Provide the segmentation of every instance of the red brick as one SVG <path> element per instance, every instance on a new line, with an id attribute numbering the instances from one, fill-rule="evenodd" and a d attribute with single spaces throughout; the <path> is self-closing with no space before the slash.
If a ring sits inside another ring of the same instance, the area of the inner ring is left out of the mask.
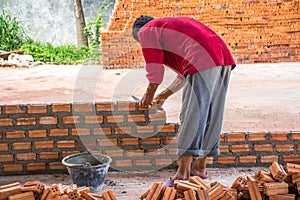
<path id="1" fill-rule="evenodd" d="M 25 107 L 18 105 L 8 105 L 4 107 L 5 113 L 8 114 L 22 114 L 26 112 L 26 107 Z"/>
<path id="2" fill-rule="evenodd" d="M 0 154 L 0 162 L 12 162 L 13 160 L 13 155 L 11 154 Z"/>
<path id="3" fill-rule="evenodd" d="M 152 126 L 137 126 L 136 129 L 137 133 L 139 134 L 154 133 L 154 127 Z"/>
<path id="4" fill-rule="evenodd" d="M 71 112 L 71 104 L 53 104 L 52 107 L 52 112 Z"/>
<path id="5" fill-rule="evenodd" d="M 105 146 L 117 146 L 118 142 L 117 144 L 117 139 L 99 139 L 98 142 L 100 146 L 100 147 Z"/>
<path id="6" fill-rule="evenodd" d="M 40 152 L 39 154 L 39 158 L 42 160 L 57 160 L 58 158 L 58 152 Z"/>
<path id="7" fill-rule="evenodd" d="M 220 136 L 220 143 L 224 143 L 225 141 L 225 133 L 221 133 Z"/>
<path id="8" fill-rule="evenodd" d="M 123 138 L 120 140 L 120 144 L 123 146 L 134 145 L 138 145 L 138 138 Z"/>
<path id="9" fill-rule="evenodd" d="M 86 128 L 74 128 L 70 131 L 72 132 L 72 136 L 85 136 L 90 135 L 90 129 Z"/>
<path id="10" fill-rule="evenodd" d="M 138 149 L 134 149 L 136 150 L 127 150 L 125 151 L 125 155 L 128 157 L 144 157 L 144 150 Z"/>
<path id="11" fill-rule="evenodd" d="M 269 163 L 278 162 L 278 157 L 279 159 L 278 155 L 262 155 L 260 159 L 261 161 L 261 163 Z"/>
<path id="12" fill-rule="evenodd" d="M 157 127 L 157 132 L 164 132 L 171 133 L 175 133 L 175 124 L 168 124 L 164 125 L 161 125 Z"/>
<path id="13" fill-rule="evenodd" d="M 214 157 L 207 157 L 206 162 L 208 164 L 213 165 L 214 163 Z"/>
<path id="14" fill-rule="evenodd" d="M 152 121 L 158 122 L 156 121 L 161 121 L 165 123 L 166 121 L 166 112 L 164 111 L 158 111 L 158 112 L 151 114 L 149 114 L 149 121 L 150 121 L 154 122 Z"/>
<path id="15" fill-rule="evenodd" d="M 124 116 L 118 115 L 120 116 L 107 116 L 107 123 L 120 123 L 124 122 Z"/>
<path id="16" fill-rule="evenodd" d="M 127 167 L 132 167 L 132 160 L 116 160 L 114 161 L 113 162 L 113 167 L 120 168 L 118 167 L 122 168 Z"/>
<path id="17" fill-rule="evenodd" d="M 178 149 L 176 148 L 169 148 L 168 150 L 168 154 L 174 156 L 172 155 L 177 155 L 177 153 Z"/>
<path id="18" fill-rule="evenodd" d="M 29 130 L 29 134 L 28 132 L 30 138 L 40 138 L 48 136 L 47 135 L 47 131 L 45 130 Z"/>
<path id="19" fill-rule="evenodd" d="M 257 157 L 255 156 L 239 156 L 239 163 L 242 164 L 253 164 L 257 163 Z"/>
<path id="20" fill-rule="evenodd" d="M 26 170 L 29 171 L 42 171 L 46 170 L 46 164 L 44 163 L 30 163 L 26 164 Z"/>
<path id="21" fill-rule="evenodd" d="M 93 104 L 91 103 L 74 103 L 73 106 L 74 111 L 77 112 L 92 112 L 93 110 Z"/>
<path id="22" fill-rule="evenodd" d="M 22 153 L 16 154 L 16 160 L 21 161 L 36 160 L 36 153 L 32 153 L 28 152 L 30 153 Z"/>
<path id="23" fill-rule="evenodd" d="M 298 154 L 294 155 L 296 154 L 292 154 L 288 155 L 283 155 L 282 158 L 283 162 L 288 162 L 286 163 L 291 162 L 295 162 L 299 163 L 300 161 L 300 155 Z"/>
<path id="24" fill-rule="evenodd" d="M 294 151 L 294 144 L 276 144 L 275 147 L 276 151 L 279 152 L 285 152 Z"/>
<path id="25" fill-rule="evenodd" d="M 0 143 L 0 151 L 8 151 L 8 144 L 6 143 Z"/>
<path id="26" fill-rule="evenodd" d="M 103 116 L 85 116 L 84 120 L 86 124 L 98 124 L 103 123 Z"/>
<path id="27" fill-rule="evenodd" d="M 227 142 L 245 142 L 246 137 L 246 133 L 242 132 L 231 132 L 233 133 L 228 133 L 227 136 Z"/>
<path id="28" fill-rule="evenodd" d="M 23 170 L 23 165 L 21 164 L 5 164 L 7 165 L 3 165 L 3 172 L 22 172 Z"/>
<path id="29" fill-rule="evenodd" d="M 127 121 L 130 122 L 146 122 L 146 118 L 144 114 L 131 114 L 133 115 L 128 115 Z"/>
<path id="30" fill-rule="evenodd" d="M 220 153 L 229 153 L 229 146 L 227 145 L 220 145 L 219 147 Z"/>
<path id="31" fill-rule="evenodd" d="M 51 129 L 50 132 L 50 136 L 53 137 L 67 137 L 68 135 L 68 129 Z"/>
<path id="32" fill-rule="evenodd" d="M 167 166 L 173 163 L 173 160 L 169 158 L 158 158 L 160 159 L 155 159 L 155 166 Z"/>
<path id="33" fill-rule="evenodd" d="M 60 162 L 50 162 L 49 165 L 49 170 L 66 170 L 66 167 Z"/>
<path id="34" fill-rule="evenodd" d="M 229 156 L 225 157 L 218 157 L 217 159 L 217 163 L 220 164 L 235 164 L 236 157 L 232 156 Z"/>
<path id="35" fill-rule="evenodd" d="M 100 103 L 96 103 L 96 111 L 101 112 L 106 112 L 113 111 L 114 109 L 114 103 L 110 102 L 100 102 L 102 103 L 98 102 Z"/>
<path id="36" fill-rule="evenodd" d="M 178 142 L 178 138 L 175 136 L 163 136 L 162 140 L 163 138 L 163 143 L 164 145 L 173 144 L 177 144 Z"/>
<path id="37" fill-rule="evenodd" d="M 240 145 L 232 145 L 231 147 L 231 151 L 234 152 L 249 152 L 250 150 L 250 148 L 248 144 L 242 144 Z"/>
<path id="38" fill-rule="evenodd" d="M 35 143 L 34 141 L 34 145 L 35 149 L 52 149 L 54 147 L 53 142 L 54 141 L 36 141 Z"/>
<path id="39" fill-rule="evenodd" d="M 40 117 L 39 120 L 39 124 L 46 125 L 50 125 L 57 124 L 57 117 L 47 116 L 43 117 Z"/>
<path id="40" fill-rule="evenodd" d="M 47 113 L 47 105 L 28 105 L 28 113 L 31 114 L 43 113 Z"/>
<path id="41" fill-rule="evenodd" d="M 112 133 L 111 128 L 94 128 L 93 133 L 95 135 L 111 135 Z"/>
<path id="42" fill-rule="evenodd" d="M 75 141 L 73 140 L 67 140 L 63 141 L 57 141 L 57 148 L 75 148 Z"/>
<path id="43" fill-rule="evenodd" d="M 275 141 L 287 141 L 288 139 L 288 134 L 285 132 L 272 132 L 274 133 L 270 133 L 270 140 Z"/>
<path id="44" fill-rule="evenodd" d="M 94 139 L 90 139 L 88 140 L 87 139 L 83 140 L 78 141 L 77 145 L 79 147 L 77 148 L 88 147 L 95 147 L 96 145 L 96 140 Z"/>
<path id="45" fill-rule="evenodd" d="M 116 127 L 114 130 L 115 134 L 128 134 L 129 135 L 133 133 L 132 128 L 133 127 Z"/>
<path id="46" fill-rule="evenodd" d="M 62 119 L 63 124 L 76 124 L 80 123 L 80 117 L 78 116 L 63 116 Z"/>
<path id="47" fill-rule="evenodd" d="M 120 111 L 135 111 L 136 109 L 137 104 L 136 102 L 122 101 L 118 101 L 117 104 L 117 110 Z"/>
<path id="48" fill-rule="evenodd" d="M 147 138 L 142 138 L 141 140 L 141 144 L 144 145 L 159 145 L 160 143 L 160 137 L 151 137 Z"/>
<path id="49" fill-rule="evenodd" d="M 8 139 L 14 139 L 21 138 L 25 138 L 25 131 L 13 131 L 11 132 L 7 132 L 5 133 L 5 137 Z"/>
<path id="50" fill-rule="evenodd" d="M 165 156 L 166 154 L 166 152 L 164 148 L 157 149 L 155 148 L 153 149 L 148 149 L 147 155 L 150 156 Z"/>
<path id="51" fill-rule="evenodd" d="M 107 155 L 111 157 L 123 157 L 124 151 L 120 149 L 118 150 L 107 150 L 105 151 L 105 155 Z"/>
<path id="52" fill-rule="evenodd" d="M 273 148 L 272 144 L 254 144 L 254 150 L 257 152 L 273 152 Z"/>
<path id="53" fill-rule="evenodd" d="M 135 160 L 135 166 L 142 167 L 152 166 L 152 161 L 148 159 L 144 159 L 142 160 Z"/>
<path id="54" fill-rule="evenodd" d="M 252 132 L 248 133 L 248 140 L 251 141 L 265 141 L 266 139 L 266 133 L 262 132 Z"/>
<path id="55" fill-rule="evenodd" d="M 19 125 L 26 125 L 24 126 L 29 125 L 36 125 L 36 118 L 34 117 L 30 117 L 32 118 L 17 118 L 16 120 L 16 124 Z"/>
<path id="56" fill-rule="evenodd" d="M 78 150 L 73 150 L 69 151 L 62 151 L 62 156 L 63 158 L 67 156 L 80 153 L 80 151 Z"/>
<path id="57" fill-rule="evenodd" d="M 300 140 L 300 132 L 292 132 L 291 135 L 291 139 L 294 140 Z"/>
<path id="58" fill-rule="evenodd" d="M 0 126 L 12 126 L 13 124 L 13 120 L 9 118 L 3 118 L 5 119 L 0 119 Z"/>
<path id="59" fill-rule="evenodd" d="M 12 148 L 14 151 L 21 150 L 30 150 L 32 147 L 31 142 L 15 142 L 14 144 L 13 142 Z"/>

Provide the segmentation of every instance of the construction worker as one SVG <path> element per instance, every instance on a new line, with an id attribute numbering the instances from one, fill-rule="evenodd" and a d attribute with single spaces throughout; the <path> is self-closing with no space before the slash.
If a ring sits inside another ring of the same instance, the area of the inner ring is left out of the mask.
<path id="1" fill-rule="evenodd" d="M 206 158 L 209 156 L 217 156 L 221 153 L 219 151 L 220 135 L 222 126 L 224 106 L 231 70 L 236 66 L 231 54 L 227 46 L 221 38 L 212 30 L 202 23 L 192 18 L 186 17 L 164 17 L 155 19 L 149 16 L 141 16 L 134 21 L 132 32 L 134 39 L 140 43 L 146 64 L 145 68 L 147 72 L 146 76 L 149 81 L 148 87 L 139 104 L 139 106 L 146 108 L 150 107 L 154 99 L 158 104 L 163 105 L 166 99 L 183 87 L 182 106 L 180 116 L 181 130 L 178 136 L 178 150 L 179 162 L 176 174 L 168 179 L 163 185 L 172 186 L 175 180 L 188 180 L 191 175 L 206 178 L 208 177 L 206 170 Z M 171 85 L 154 97 L 157 88 L 162 83 L 164 75 L 164 65 L 174 70 L 178 75 Z"/>

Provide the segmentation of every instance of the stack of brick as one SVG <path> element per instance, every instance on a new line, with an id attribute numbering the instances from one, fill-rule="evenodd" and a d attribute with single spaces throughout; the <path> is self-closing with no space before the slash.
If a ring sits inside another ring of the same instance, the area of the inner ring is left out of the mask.
<path id="1" fill-rule="evenodd" d="M 255 1 L 233 0 L 223 0 L 201 1 L 195 0 L 181 1 L 161 0 L 157 1 L 143 0 L 118 0 L 106 30 L 101 32 L 102 42 L 103 64 L 108 68 L 134 68 L 142 66 L 144 62 L 139 44 L 132 39 L 131 32 L 131 28 L 135 19 L 141 15 L 149 15 L 154 17 L 173 16 L 190 16 L 202 22 L 210 27 L 220 35 L 232 50 L 232 53 L 237 63 L 283 62 L 298 62 L 300 59 L 300 52 L 299 48 L 300 42 L 300 6 L 298 0 L 275 1 L 259 0 Z"/>
<path id="2" fill-rule="evenodd" d="M 197 176 L 190 177 L 189 181 L 175 181 L 174 187 L 168 187 L 164 186 L 160 183 L 154 183 L 151 188 L 140 197 L 141 200 L 208 200 L 261 200 L 265 199 L 274 200 L 292 200 L 299 199 L 300 191 L 300 164 L 295 164 L 287 163 L 285 167 L 274 161 L 269 168 L 269 172 L 263 171 L 258 171 L 255 175 L 244 177 L 239 175 L 229 188 L 218 182 L 206 183 L 204 180 Z"/>
<path id="3" fill-rule="evenodd" d="M 29 182 L 25 182 L 23 186 L 18 182 L 2 186 L 0 186 L 0 200 L 117 200 L 112 190 L 106 191 L 101 194 L 95 193 L 90 193 L 90 188 L 85 186 L 78 188 L 76 184 L 70 185 L 54 184 L 49 187 L 42 183 L 38 181 L 33 181 Z"/>

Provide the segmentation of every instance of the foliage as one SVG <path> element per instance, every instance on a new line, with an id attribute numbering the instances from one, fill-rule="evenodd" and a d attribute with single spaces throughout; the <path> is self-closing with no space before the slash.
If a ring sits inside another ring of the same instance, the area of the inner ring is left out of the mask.
<path id="1" fill-rule="evenodd" d="M 87 35 L 89 43 L 89 46 L 91 50 L 91 59 L 97 60 L 98 57 L 98 59 L 101 57 L 100 44 L 101 46 L 100 30 L 104 23 L 103 15 L 109 8 L 112 4 L 112 2 L 107 3 L 107 0 L 104 0 L 101 6 L 98 8 L 96 18 L 93 20 L 89 21 L 84 30 L 84 33 Z"/>
<path id="2" fill-rule="evenodd" d="M 56 62 L 60 64 L 79 64 L 84 63 L 84 61 L 88 59 L 90 55 L 89 48 L 87 47 L 83 47 L 79 49 L 74 45 L 65 45 L 54 47 L 52 44 L 48 43 L 34 42 L 36 43 L 32 42 L 31 43 L 27 43 L 22 45 L 21 49 L 25 51 L 26 54 L 29 54 L 33 56 L 34 60 L 36 60 L 44 62 Z"/>
<path id="3" fill-rule="evenodd" d="M 26 34 L 19 21 L 16 20 L 16 18 L 13 18 L 2 10 L 2 12 L 0 15 L 0 49 L 7 50 L 7 51 L 19 49 L 21 45 L 25 43 L 26 42 L 30 41 L 30 39 Z"/>

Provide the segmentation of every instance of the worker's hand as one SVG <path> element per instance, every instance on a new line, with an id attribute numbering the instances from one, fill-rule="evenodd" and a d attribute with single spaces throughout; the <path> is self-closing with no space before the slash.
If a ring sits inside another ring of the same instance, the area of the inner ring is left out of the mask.
<path id="1" fill-rule="evenodd" d="M 139 104 L 139 106 L 143 108 L 147 108 L 147 110 L 150 106 L 151 107 L 154 95 L 156 90 L 157 90 L 158 84 L 149 83 L 149 84 L 145 93 Z"/>
<path id="2" fill-rule="evenodd" d="M 143 97 L 139 103 L 139 106 L 143 108 L 148 108 L 152 106 L 153 97 L 152 97 L 146 93 L 145 93 Z"/>
<path id="3" fill-rule="evenodd" d="M 163 106 L 164 103 L 168 97 L 169 96 L 164 95 L 166 94 L 161 93 L 157 95 L 154 99 L 154 100 L 158 105 Z"/>

